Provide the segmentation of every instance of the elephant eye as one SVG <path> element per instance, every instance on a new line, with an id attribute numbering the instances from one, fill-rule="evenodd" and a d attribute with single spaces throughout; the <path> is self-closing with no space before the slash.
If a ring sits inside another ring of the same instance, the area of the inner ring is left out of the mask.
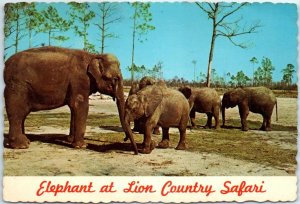
<path id="1" fill-rule="evenodd" d="M 103 78 L 103 80 L 108 81 L 112 80 L 108 77 L 104 75 Z"/>

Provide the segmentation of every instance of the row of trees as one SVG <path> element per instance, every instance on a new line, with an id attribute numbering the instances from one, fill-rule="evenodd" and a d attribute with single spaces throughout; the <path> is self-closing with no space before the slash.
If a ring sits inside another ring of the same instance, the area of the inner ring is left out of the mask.
<path id="1" fill-rule="evenodd" d="M 99 3 L 81 3 L 71 2 L 65 5 L 67 8 L 64 16 L 60 15 L 54 4 L 36 3 L 30 3 L 23 2 L 19 3 L 9 3 L 5 5 L 5 24 L 4 31 L 6 39 L 11 39 L 5 41 L 5 51 L 12 49 L 14 53 L 20 51 L 20 40 L 27 36 L 28 42 L 28 48 L 41 45 L 33 45 L 35 37 L 42 34 L 47 36 L 47 40 L 42 45 L 57 45 L 70 39 L 66 33 L 71 30 L 82 39 L 82 49 L 96 53 L 103 53 L 107 45 L 107 40 L 111 38 L 118 38 L 117 34 L 111 31 L 114 24 L 121 21 L 122 17 L 118 11 L 118 4 L 105 2 Z M 197 76 L 196 71 L 196 60 L 191 61 L 194 66 L 194 82 L 199 81 L 204 82 L 209 87 L 211 83 L 236 86 L 249 84 L 254 85 L 269 85 L 272 81 L 272 74 L 275 69 L 270 59 L 264 57 L 261 62 L 261 66 L 254 70 L 258 61 L 254 56 L 250 61 L 252 64 L 252 77 L 247 77 L 243 71 L 238 71 L 235 76 L 228 72 L 222 76 L 218 76 L 216 70 L 212 68 L 215 44 L 218 37 L 222 37 L 227 39 L 235 46 L 243 48 L 247 48 L 248 44 L 244 42 L 238 42 L 239 36 L 257 33 L 261 26 L 259 22 L 248 24 L 244 23 L 242 17 L 238 18 L 234 18 L 234 14 L 249 4 L 247 3 L 200 3 L 196 2 L 195 5 L 203 12 L 207 14 L 208 18 L 212 23 L 212 33 L 209 54 L 207 72 Z M 127 68 L 131 73 L 131 81 L 144 76 L 149 75 L 155 78 L 162 78 L 162 62 L 157 63 L 153 68 L 147 68 L 144 66 L 139 66 L 135 64 L 135 55 L 136 43 L 143 43 L 147 38 L 147 33 L 155 29 L 151 23 L 153 18 L 150 11 L 151 3 L 143 3 L 135 2 L 129 4 L 131 7 L 130 19 L 132 20 L 132 54 L 131 65 Z M 282 71 L 283 77 L 282 81 L 287 85 L 291 85 L 293 73 L 295 72 L 295 68 L 292 64 L 288 64 Z M 91 43 L 88 30 L 91 26 L 95 26 L 100 44 L 97 50 L 95 44 Z M 242 26 L 241 23 L 243 23 L 248 26 Z"/>
<path id="2" fill-rule="evenodd" d="M 5 41 L 5 52 L 9 49 L 14 49 L 13 53 L 20 51 L 20 40 L 27 36 L 28 38 L 28 48 L 34 47 L 33 40 L 39 34 L 47 34 L 47 42 L 41 44 L 41 46 L 48 45 L 60 45 L 60 43 L 70 39 L 66 34 L 67 31 L 71 30 L 82 39 L 82 49 L 94 53 L 103 53 L 105 49 L 107 39 L 112 38 L 117 38 L 117 34 L 111 31 L 114 23 L 119 22 L 122 18 L 119 14 L 117 6 L 117 3 L 111 3 L 105 2 L 101 3 L 97 3 L 96 10 L 92 8 L 91 3 L 81 3 L 71 2 L 66 5 L 70 8 L 63 19 L 54 5 L 52 4 L 39 4 L 47 7 L 44 9 L 38 9 L 36 3 L 30 3 L 22 2 L 20 3 L 9 3 L 5 5 L 5 22 L 4 31 L 6 39 L 11 39 Z M 142 43 L 146 38 L 145 36 L 147 32 L 155 29 L 155 27 L 149 23 L 152 21 L 152 15 L 149 11 L 150 7 L 150 3 L 139 3 L 137 2 L 130 4 L 133 11 L 131 18 L 133 23 L 132 36 L 132 57 L 131 70 L 132 80 L 134 80 L 135 65 L 134 62 L 135 46 L 136 42 Z M 99 51 L 94 44 L 90 42 L 88 29 L 93 25 L 97 28 L 98 38 L 101 43 Z M 97 23 L 91 23 L 95 18 Z"/>
<path id="3" fill-rule="evenodd" d="M 127 67 L 127 70 L 131 72 L 136 73 L 136 80 L 138 80 L 145 76 L 150 76 L 155 79 L 159 80 L 163 79 L 163 72 L 162 70 L 163 66 L 163 62 L 160 61 L 151 68 L 145 68 L 147 67 L 143 65 L 139 66 L 134 64 L 131 66 Z"/>
<path id="4" fill-rule="evenodd" d="M 255 69 L 255 65 L 258 64 L 258 59 L 254 57 L 249 61 L 253 64 L 252 77 L 247 76 L 242 70 L 238 71 L 235 75 L 229 72 L 223 74 L 223 76 L 219 76 L 216 71 L 216 69 L 212 68 L 211 73 L 211 83 L 215 86 L 219 87 L 226 86 L 232 86 L 230 87 L 239 86 L 271 86 L 273 83 L 273 72 L 275 69 L 270 58 L 264 57 L 261 61 L 261 65 Z M 292 83 L 293 75 L 296 71 L 295 66 L 291 64 L 287 64 L 286 67 L 281 70 L 282 76 L 281 82 L 280 82 L 282 86 L 291 87 Z M 206 80 L 206 75 L 201 72 L 200 74 L 200 78 L 199 82 L 204 84 Z"/>

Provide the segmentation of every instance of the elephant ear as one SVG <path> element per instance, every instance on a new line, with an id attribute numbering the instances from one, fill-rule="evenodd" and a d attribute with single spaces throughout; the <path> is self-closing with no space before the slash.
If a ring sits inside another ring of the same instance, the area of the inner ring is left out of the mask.
<path id="1" fill-rule="evenodd" d="M 179 91 L 183 93 L 184 97 L 185 96 L 188 100 L 192 94 L 192 91 L 190 87 L 184 86 L 186 87 L 183 87 L 179 88 Z"/>
<path id="2" fill-rule="evenodd" d="M 247 100 L 247 96 L 246 92 L 242 89 L 240 88 L 238 88 L 230 92 L 229 97 L 230 95 L 230 101 L 234 102 L 235 105 L 239 104 L 246 101 L 244 100 Z"/>
<path id="3" fill-rule="evenodd" d="M 156 87 L 153 87 L 151 92 L 144 98 L 146 98 L 145 105 L 145 116 L 148 117 L 153 114 L 157 107 L 161 104 L 163 97 L 163 93 L 161 89 L 159 87 L 155 86 Z"/>
<path id="4" fill-rule="evenodd" d="M 95 58 L 93 59 L 92 59 L 88 66 L 87 71 L 96 81 L 97 83 L 98 81 L 102 76 L 103 69 L 102 58 Z"/>

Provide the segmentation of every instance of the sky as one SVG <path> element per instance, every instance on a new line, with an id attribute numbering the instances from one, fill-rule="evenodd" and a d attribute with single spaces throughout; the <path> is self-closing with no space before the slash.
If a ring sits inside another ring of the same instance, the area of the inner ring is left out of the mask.
<path id="1" fill-rule="evenodd" d="M 192 61 L 196 59 L 196 72 L 198 76 L 201 72 L 206 73 L 212 32 L 212 22 L 203 11 L 199 9 L 195 3 L 168 3 L 151 3 L 150 10 L 153 16 L 153 21 L 150 23 L 155 26 L 155 30 L 149 32 L 146 36 L 147 40 L 142 43 L 136 42 L 135 57 L 135 64 L 151 68 L 160 61 L 163 62 L 163 78 L 170 79 L 176 76 L 180 78 L 182 77 L 188 80 L 194 80 L 194 66 Z M 235 74 L 241 70 L 251 78 L 252 76 L 252 65 L 249 60 L 255 56 L 259 62 L 258 67 L 263 57 L 268 57 L 272 62 L 275 69 L 273 76 L 273 81 L 279 81 L 283 78 L 281 70 L 288 64 L 292 64 L 298 69 L 297 58 L 297 8 L 296 4 L 252 3 L 232 15 L 232 20 L 242 17 L 241 25 L 246 24 L 248 25 L 259 21 L 262 26 L 256 33 L 239 37 L 238 42 L 246 42 L 250 45 L 246 50 L 235 46 L 226 38 L 219 37 L 216 41 L 212 66 L 221 77 L 227 73 Z M 118 38 L 110 39 L 107 42 L 105 52 L 115 54 L 120 61 L 122 73 L 124 78 L 130 78 L 130 72 L 125 68 L 131 65 L 132 31 L 132 21 L 131 17 L 133 13 L 131 6 L 127 3 L 118 3 L 118 15 L 122 17 L 121 21 L 112 25 L 111 30 L 118 35 Z M 64 33 L 72 39 L 60 44 L 54 44 L 64 47 L 69 47 L 83 49 L 83 43 L 81 39 L 75 35 L 73 30 Z M 94 18 L 90 26 L 88 38 L 92 43 L 96 45 L 96 49 L 100 50 L 99 32 L 94 25 L 98 19 Z M 55 6 L 63 18 L 68 18 L 69 7 L 64 3 L 56 3 Z M 39 46 L 43 43 L 47 43 L 46 34 L 37 34 L 34 40 L 34 46 Z M 21 41 L 20 50 L 28 49 L 28 40 L 25 36 Z M 92 3 L 93 11 L 97 11 L 97 3 Z M 41 9 L 45 8 L 48 4 L 41 4 L 37 7 Z M 8 56 L 12 54 L 13 49 L 8 50 Z M 297 81 L 295 72 L 293 82 Z M 6 39 L 8 43 L 10 39 Z"/>

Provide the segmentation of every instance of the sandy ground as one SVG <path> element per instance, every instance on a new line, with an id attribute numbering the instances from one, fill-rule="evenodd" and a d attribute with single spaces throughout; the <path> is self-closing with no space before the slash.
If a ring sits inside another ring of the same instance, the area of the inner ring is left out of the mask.
<path id="1" fill-rule="evenodd" d="M 133 152 L 115 149 L 108 151 L 98 151 L 91 148 L 85 149 L 73 149 L 60 144 L 56 144 L 38 141 L 32 141 L 29 148 L 24 150 L 15 150 L 4 147 L 4 175 L 13 175 L 17 176 L 26 175 L 46 175 L 51 176 L 64 175 L 99 176 L 103 175 L 142 176 L 158 176 L 162 175 L 169 176 L 185 176 L 189 175 L 198 176 L 237 176 L 241 175 L 246 176 L 278 176 L 291 175 L 291 172 L 295 172 L 296 165 L 290 165 L 291 171 L 274 167 L 247 161 L 226 157 L 220 154 L 197 153 L 188 151 L 177 151 L 172 148 L 164 149 L 154 149 L 151 154 L 145 155 L 141 154 L 134 156 Z M 278 98 L 279 110 L 279 121 L 275 122 L 275 114 L 273 114 L 273 124 L 278 124 L 286 126 L 297 126 L 297 99 L 291 98 Z M 259 134 L 277 147 L 283 149 L 297 149 L 297 145 L 282 141 L 277 138 L 297 137 L 297 132 L 278 131 L 266 132 L 254 130 L 248 132 L 255 134 Z M 90 113 L 111 115 L 117 113 L 117 108 L 115 104 L 111 99 L 107 98 L 100 100 L 98 95 L 90 97 Z M 43 133 L 60 134 L 68 134 L 69 130 L 57 127 L 40 126 L 40 127 L 27 130 L 26 134 L 39 134 Z M 92 127 L 88 126 L 86 133 L 87 139 L 92 132 L 102 133 L 115 132 L 112 130 L 106 130 L 99 127 Z M 239 117 L 237 108 L 227 110 L 226 115 L 228 119 Z M 70 112 L 67 106 L 61 108 L 44 112 L 59 113 Z M 262 120 L 261 115 L 250 113 L 248 120 Z M 8 130 L 7 120 L 5 123 L 5 134 Z M 204 117 L 204 114 L 198 115 L 195 117 Z M 175 128 L 170 132 L 178 132 Z M 205 131 L 203 130 L 192 130 L 194 131 Z"/>

